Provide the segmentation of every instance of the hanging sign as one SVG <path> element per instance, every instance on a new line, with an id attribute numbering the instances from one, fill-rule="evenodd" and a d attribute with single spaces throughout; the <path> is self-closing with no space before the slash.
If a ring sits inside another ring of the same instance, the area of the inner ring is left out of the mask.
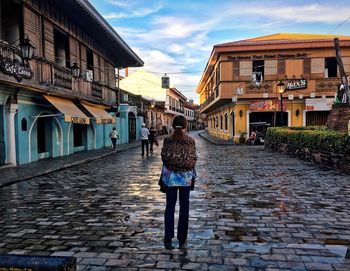
<path id="1" fill-rule="evenodd" d="M 0 70 L 4 73 L 15 77 L 18 82 L 21 82 L 23 78 L 28 79 L 32 79 L 33 77 L 33 72 L 30 67 L 23 66 L 18 60 L 12 60 L 8 58 L 1 59 Z"/>
<path id="2" fill-rule="evenodd" d="M 287 83 L 286 88 L 288 90 L 305 89 L 307 88 L 307 80 L 305 79 L 294 79 L 296 80 L 292 80 Z"/>
<path id="3" fill-rule="evenodd" d="M 306 110 L 311 111 L 330 111 L 335 100 L 334 98 L 323 98 L 325 99 L 319 98 L 321 99 L 306 99 L 305 104 L 305 106 Z"/>
<path id="4" fill-rule="evenodd" d="M 280 111 L 280 101 L 272 100 L 261 100 L 257 101 L 254 101 L 250 103 L 250 108 L 248 109 L 252 112 L 267 112 Z M 284 102 L 282 106 L 283 106 L 283 111 L 286 111 L 286 103 Z"/>
<path id="5" fill-rule="evenodd" d="M 169 88 L 170 86 L 170 80 L 168 76 L 165 75 L 161 78 L 162 88 Z"/>

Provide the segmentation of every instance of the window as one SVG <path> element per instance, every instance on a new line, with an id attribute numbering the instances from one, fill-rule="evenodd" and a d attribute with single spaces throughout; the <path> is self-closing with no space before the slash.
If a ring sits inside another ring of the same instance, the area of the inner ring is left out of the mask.
<path id="1" fill-rule="evenodd" d="M 215 119 L 215 127 L 218 128 L 218 116 L 216 116 Z"/>
<path id="2" fill-rule="evenodd" d="M 88 70 L 94 71 L 94 66 L 93 55 L 93 51 L 91 49 L 87 48 L 86 51 L 87 67 Z M 93 78 L 95 78 L 94 75 Z"/>
<path id="3" fill-rule="evenodd" d="M 330 111 L 308 111 L 310 112 L 306 112 L 306 126 L 321 126 L 326 125 L 328 117 L 329 117 Z"/>
<path id="4" fill-rule="evenodd" d="M 57 29 L 54 29 L 55 59 L 55 63 L 61 66 L 67 67 L 68 68 L 70 67 L 69 54 L 69 39 L 67 34 Z"/>
<path id="5" fill-rule="evenodd" d="M 21 130 L 23 131 L 27 131 L 27 120 L 24 118 L 22 118 L 21 123 Z"/>
<path id="6" fill-rule="evenodd" d="M 227 132 L 228 128 L 228 116 L 226 112 L 224 120 L 224 130 L 226 130 Z"/>
<path id="7" fill-rule="evenodd" d="M 325 58 L 325 78 L 333 77 L 337 77 L 337 65 L 336 58 L 334 57 L 328 57 L 330 58 Z"/>
<path id="8" fill-rule="evenodd" d="M 253 63 L 252 80 L 254 82 L 260 82 L 260 84 L 263 80 L 264 74 L 264 60 L 254 60 Z"/>
<path id="9" fill-rule="evenodd" d="M 220 128 L 222 131 L 223 127 L 223 117 L 224 116 L 220 115 Z"/>
<path id="10" fill-rule="evenodd" d="M 19 32 L 22 31 L 22 27 L 20 27 L 20 23 L 22 25 L 23 18 L 22 15 L 21 4 L 18 3 L 19 1 L 8 0 L 1 0 L 0 3 L 0 39 L 5 41 L 9 43 L 18 45 L 21 36 L 24 36 Z"/>
<path id="11" fill-rule="evenodd" d="M 219 63 L 216 70 L 216 86 L 218 86 L 220 82 L 220 63 Z"/>

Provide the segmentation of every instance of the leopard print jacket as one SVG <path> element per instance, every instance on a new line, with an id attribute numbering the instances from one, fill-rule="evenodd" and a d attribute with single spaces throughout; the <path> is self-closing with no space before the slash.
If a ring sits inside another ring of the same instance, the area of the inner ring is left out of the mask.
<path id="1" fill-rule="evenodd" d="M 193 170 L 195 166 L 197 160 L 195 143 L 194 139 L 187 135 L 174 133 L 173 135 L 169 137 L 164 139 L 163 147 L 161 154 L 162 160 L 166 168 L 172 171 L 177 172 L 181 172 Z"/>

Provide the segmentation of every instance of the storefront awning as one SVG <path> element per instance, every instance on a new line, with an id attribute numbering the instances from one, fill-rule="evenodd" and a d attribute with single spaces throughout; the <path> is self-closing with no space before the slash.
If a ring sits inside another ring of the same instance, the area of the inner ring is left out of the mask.
<path id="1" fill-rule="evenodd" d="M 71 100 L 59 97 L 51 96 L 44 95 L 45 98 L 55 107 L 62 113 L 63 113 L 65 122 L 69 122 L 81 124 L 90 124 L 90 119 L 74 104 Z"/>
<path id="2" fill-rule="evenodd" d="M 86 102 L 87 101 L 82 101 L 81 104 L 94 116 L 96 120 L 96 124 L 115 124 L 115 118 L 108 114 L 109 113 L 105 111 L 106 107 L 101 105 L 98 105 Z"/>

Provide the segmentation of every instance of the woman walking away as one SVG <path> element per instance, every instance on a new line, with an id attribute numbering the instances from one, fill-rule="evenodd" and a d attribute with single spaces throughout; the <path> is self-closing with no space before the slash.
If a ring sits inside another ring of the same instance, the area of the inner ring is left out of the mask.
<path id="1" fill-rule="evenodd" d="M 170 137 L 165 138 L 161 154 L 163 163 L 161 180 L 165 186 L 166 198 L 166 207 L 164 216 L 165 224 L 165 228 L 164 245 L 166 249 L 173 249 L 172 240 L 174 237 L 174 215 L 178 191 L 179 193 L 179 202 L 180 206 L 179 217 L 177 232 L 177 238 L 179 242 L 179 248 L 182 249 L 186 248 L 187 240 L 189 217 L 189 201 L 190 189 L 193 189 L 194 180 L 196 174 L 194 169 L 197 160 L 195 142 L 192 138 L 186 135 L 187 121 L 184 116 L 179 115 L 174 118 L 173 123 L 174 132 Z"/>

